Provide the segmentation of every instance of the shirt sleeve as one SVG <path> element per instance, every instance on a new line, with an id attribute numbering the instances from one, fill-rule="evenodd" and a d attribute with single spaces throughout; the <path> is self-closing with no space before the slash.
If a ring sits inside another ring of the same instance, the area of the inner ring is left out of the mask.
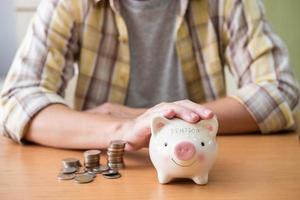
<path id="1" fill-rule="evenodd" d="M 238 89 L 232 96 L 246 107 L 249 112 L 256 121 L 262 133 L 268 133 L 291 128 L 294 124 L 293 111 L 298 103 L 299 99 L 299 89 L 291 67 L 289 61 L 287 49 L 280 38 L 271 30 L 270 26 L 266 20 L 262 3 L 260 0 L 246 1 L 234 0 L 236 1 L 228 1 L 224 7 L 225 23 L 224 21 L 225 60 L 236 82 Z"/>
<path id="2" fill-rule="evenodd" d="M 1 94 L 1 133 L 17 142 L 21 142 L 30 121 L 37 113 L 48 105 L 57 103 L 67 105 L 64 99 L 64 91 L 67 83 L 74 74 L 74 69 L 73 65 L 76 46 L 76 40 L 74 32 L 74 20 L 67 4 L 68 0 L 54 0 L 50 1 L 42 1 L 37 10 L 37 12 L 30 25 L 24 41 L 19 49 L 7 76 Z"/>

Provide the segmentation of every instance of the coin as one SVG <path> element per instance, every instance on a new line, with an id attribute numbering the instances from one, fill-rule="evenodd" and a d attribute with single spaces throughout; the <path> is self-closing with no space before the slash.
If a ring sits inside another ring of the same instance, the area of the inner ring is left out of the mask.
<path id="1" fill-rule="evenodd" d="M 111 151 L 107 151 L 107 155 L 108 157 L 121 156 L 124 154 L 124 151 L 113 152 Z"/>
<path id="2" fill-rule="evenodd" d="M 84 174 L 78 175 L 75 177 L 75 181 L 80 184 L 89 183 L 93 181 L 94 179 L 92 175 L 86 173 Z"/>
<path id="3" fill-rule="evenodd" d="M 118 152 L 123 153 L 124 152 L 124 148 L 116 148 L 110 147 L 106 150 L 108 150 L 108 152 Z"/>
<path id="4" fill-rule="evenodd" d="M 84 152 L 84 156 L 97 156 L 101 154 L 101 151 L 99 150 L 89 150 Z"/>
<path id="5" fill-rule="evenodd" d="M 75 178 L 75 174 L 66 174 L 60 173 L 57 178 L 60 180 L 71 180 Z"/>
<path id="6" fill-rule="evenodd" d="M 109 179 L 116 179 L 121 177 L 121 174 L 117 173 L 119 174 L 111 175 L 103 175 L 104 178 Z"/>
<path id="7" fill-rule="evenodd" d="M 112 163 L 115 162 L 119 163 L 122 162 L 123 162 L 123 158 L 121 157 L 109 157 L 107 160 Z"/>
<path id="8" fill-rule="evenodd" d="M 77 167 L 77 168 L 82 166 L 79 160 L 80 159 L 74 158 L 66 158 L 62 160 L 62 163 L 63 167 Z"/>
<path id="9" fill-rule="evenodd" d="M 112 141 L 111 141 L 109 146 L 107 150 L 107 165 L 112 169 L 121 169 L 125 167 L 123 157 L 125 147 L 126 143 L 125 141 L 121 140 L 114 140 Z"/>
<path id="10" fill-rule="evenodd" d="M 102 173 L 105 178 L 110 179 L 120 178 L 121 174 L 117 170 L 125 167 L 123 157 L 126 142 L 121 140 L 112 140 L 107 150 L 107 165 L 100 165 L 100 160 L 101 150 L 88 150 L 83 153 L 84 158 L 83 163 L 84 165 L 82 166 L 79 159 L 70 157 L 62 160 L 62 168 L 57 178 L 60 180 L 68 180 L 75 179 L 76 182 L 80 184 L 92 182 L 95 177 L 97 173 Z"/>
<path id="11" fill-rule="evenodd" d="M 126 144 L 126 142 L 122 140 L 114 140 L 110 142 L 110 146 L 116 148 L 121 147 L 119 148 L 124 148 Z"/>
<path id="12" fill-rule="evenodd" d="M 61 172 L 64 174 L 68 174 L 75 173 L 77 170 L 77 168 L 73 167 L 64 167 L 66 168 L 62 168 Z"/>
<path id="13" fill-rule="evenodd" d="M 76 174 L 82 174 L 86 172 L 86 169 L 82 167 L 80 168 L 78 168 L 76 172 Z"/>
<path id="14" fill-rule="evenodd" d="M 92 171 L 88 171 L 87 174 L 91 175 L 94 179 L 96 177 L 96 173 Z"/>
<path id="15" fill-rule="evenodd" d="M 99 150 L 89 150 L 84 152 L 84 166 L 87 168 L 93 168 L 99 166 L 100 158 L 101 151 Z"/>
<path id="16" fill-rule="evenodd" d="M 103 172 L 102 175 L 115 175 L 119 173 L 117 170 L 111 169 L 110 170 Z"/>
<path id="17" fill-rule="evenodd" d="M 112 162 L 108 163 L 108 166 L 112 169 L 121 169 L 125 168 L 125 167 L 124 163 L 110 163 Z"/>
<path id="18" fill-rule="evenodd" d="M 109 167 L 105 165 L 104 167 L 104 165 L 100 165 L 100 166 L 93 168 L 93 171 L 96 173 L 101 173 L 109 170 Z"/>

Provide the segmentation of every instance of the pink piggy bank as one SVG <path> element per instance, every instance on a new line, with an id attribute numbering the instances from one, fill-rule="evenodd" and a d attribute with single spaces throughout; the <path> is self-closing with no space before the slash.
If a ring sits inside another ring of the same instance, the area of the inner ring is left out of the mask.
<path id="1" fill-rule="evenodd" d="M 208 120 L 203 120 L 195 124 L 188 123 L 180 119 L 175 119 L 169 120 L 163 117 L 153 117 L 151 124 L 151 131 L 152 133 L 149 146 L 149 153 L 152 162 L 157 171 L 158 179 L 161 184 L 169 183 L 173 178 L 187 178 L 192 179 L 195 183 L 200 185 L 207 184 L 208 180 L 208 174 L 216 159 L 217 149 L 216 136 L 218 128 L 218 122 L 216 117 Z"/>

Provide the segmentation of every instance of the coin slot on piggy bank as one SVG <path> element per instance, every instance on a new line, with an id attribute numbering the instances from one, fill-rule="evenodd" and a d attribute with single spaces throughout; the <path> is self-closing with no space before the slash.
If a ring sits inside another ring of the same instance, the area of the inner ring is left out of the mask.
<path id="1" fill-rule="evenodd" d="M 157 172 L 159 182 L 163 184 L 168 183 L 175 178 L 187 178 L 191 179 L 196 183 L 202 185 L 207 184 L 209 172 L 215 161 L 217 153 L 216 135 L 218 130 L 218 122 L 216 116 L 208 120 L 202 120 L 199 122 L 194 124 L 186 122 L 180 119 L 174 119 L 170 120 L 159 116 L 153 118 L 151 122 L 151 133 L 152 133 L 149 146 L 149 152 L 151 160 Z"/>

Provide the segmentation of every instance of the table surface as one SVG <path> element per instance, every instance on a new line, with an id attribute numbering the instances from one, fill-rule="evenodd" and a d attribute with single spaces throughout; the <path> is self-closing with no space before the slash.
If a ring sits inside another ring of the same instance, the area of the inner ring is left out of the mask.
<path id="1" fill-rule="evenodd" d="M 76 157 L 82 159 L 82 151 L 54 149 L 35 145 L 20 146 L 5 138 L 0 138 L 0 199 L 88 199 L 232 199 L 300 199 L 300 143 L 295 132 L 265 136 L 259 135 L 218 136 L 219 152 L 217 160 L 209 176 L 209 183 L 204 186 L 199 186 L 188 180 L 181 180 L 165 185 L 158 184 L 156 172 L 150 161 L 147 150 L 125 153 L 125 161 L 128 168 L 121 170 L 122 178 L 110 180 L 98 175 L 94 182 L 80 185 L 73 181 L 60 181 L 56 179 L 61 166 L 61 159 L 68 157 Z M 104 164 L 106 157 L 102 156 L 101 164 Z"/>

